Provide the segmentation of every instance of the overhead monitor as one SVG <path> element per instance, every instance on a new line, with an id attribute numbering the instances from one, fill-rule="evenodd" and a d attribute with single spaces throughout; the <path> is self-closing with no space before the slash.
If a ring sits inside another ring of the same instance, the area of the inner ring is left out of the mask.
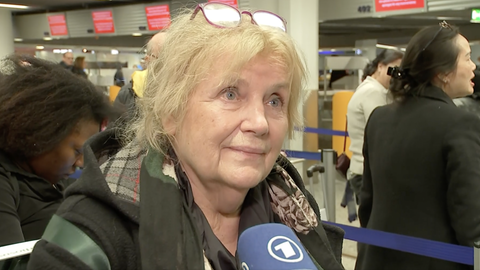
<path id="1" fill-rule="evenodd" d="M 102 10 L 100 11 L 92 11 L 92 17 L 94 25 L 95 33 L 98 34 L 102 34 L 115 33 L 115 30 L 113 16 L 112 10 Z"/>
<path id="2" fill-rule="evenodd" d="M 227 4 L 238 8 L 238 5 L 237 0 L 208 0 L 208 2 L 219 2 Z"/>
<path id="3" fill-rule="evenodd" d="M 471 20 L 473 22 L 479 22 L 480 24 L 480 9 L 472 9 Z"/>
<path id="4" fill-rule="evenodd" d="M 48 23 L 49 23 L 50 33 L 51 36 L 66 36 L 68 35 L 68 31 L 65 16 L 65 14 L 56 14 L 54 15 L 47 15 Z"/>
<path id="5" fill-rule="evenodd" d="M 425 8 L 425 0 L 375 0 L 375 11 L 378 12 L 399 11 L 404 10 Z"/>
<path id="6" fill-rule="evenodd" d="M 146 6 L 145 9 L 148 26 L 149 31 L 160 30 L 166 27 L 170 24 L 170 16 L 169 5 L 157 5 L 153 6 Z"/>

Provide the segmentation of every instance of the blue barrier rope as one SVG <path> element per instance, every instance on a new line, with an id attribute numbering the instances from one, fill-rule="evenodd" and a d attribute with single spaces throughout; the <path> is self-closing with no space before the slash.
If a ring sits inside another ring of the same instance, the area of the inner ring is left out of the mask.
<path id="1" fill-rule="evenodd" d="M 313 133 L 325 135 L 334 136 L 348 136 L 348 132 L 335 130 L 321 128 L 317 128 L 305 127 L 303 131 L 307 133 Z"/>
<path id="2" fill-rule="evenodd" d="M 325 221 L 325 223 L 340 227 L 345 231 L 345 239 L 353 240 L 357 242 L 396 250 L 425 256 L 449 261 L 469 265 L 474 265 L 474 249 L 471 247 L 462 246 L 408 236 L 395 234 L 386 232 L 363 228 L 361 228 L 335 223 Z"/>
<path id="3" fill-rule="evenodd" d="M 298 151 L 288 150 L 284 150 L 287 156 L 287 157 L 300 158 L 306 159 L 309 160 L 315 160 L 320 161 L 322 160 L 320 152 L 308 152 Z"/>

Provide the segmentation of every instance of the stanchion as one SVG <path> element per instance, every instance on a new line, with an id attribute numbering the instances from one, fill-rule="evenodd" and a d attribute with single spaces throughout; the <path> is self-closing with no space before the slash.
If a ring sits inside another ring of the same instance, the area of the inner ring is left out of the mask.
<path id="1" fill-rule="evenodd" d="M 474 270 L 480 270 L 480 241 L 476 241 L 475 243 L 474 241 Z"/>
<path id="2" fill-rule="evenodd" d="M 332 149 L 323 149 L 322 152 L 322 157 L 325 168 L 325 193 L 324 191 L 326 205 L 325 207 L 327 211 L 327 217 L 330 222 L 335 222 L 336 218 L 335 205 L 336 201 L 335 194 L 336 194 L 335 179 L 336 167 L 335 169 L 336 159 L 336 152 Z"/>

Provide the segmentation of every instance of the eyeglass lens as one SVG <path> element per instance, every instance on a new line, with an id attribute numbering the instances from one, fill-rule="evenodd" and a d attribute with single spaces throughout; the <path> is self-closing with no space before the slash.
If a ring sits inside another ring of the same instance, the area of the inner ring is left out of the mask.
<path id="1" fill-rule="evenodd" d="M 216 3 L 209 3 L 203 6 L 203 11 L 206 18 L 213 24 L 223 27 L 235 27 L 239 25 L 241 20 L 241 16 L 240 12 L 236 9 L 230 6 L 224 4 Z M 286 28 L 285 24 L 283 20 L 277 16 L 271 13 L 263 11 L 257 11 L 252 14 L 252 18 L 255 23 L 260 26 L 267 26 L 277 28 L 279 28 L 285 32 Z"/>
<path id="2" fill-rule="evenodd" d="M 212 3 L 208 3 L 210 4 L 204 6 L 203 9 L 205 17 L 212 23 L 224 27 L 234 27 L 239 25 L 241 17 L 240 13 L 235 9 L 227 5 Z"/>
<path id="3" fill-rule="evenodd" d="M 260 11 L 253 13 L 252 18 L 253 16 L 253 19 L 258 25 L 263 26 L 268 26 L 283 29 L 281 30 L 286 31 L 284 22 L 277 16 L 271 13 Z"/>

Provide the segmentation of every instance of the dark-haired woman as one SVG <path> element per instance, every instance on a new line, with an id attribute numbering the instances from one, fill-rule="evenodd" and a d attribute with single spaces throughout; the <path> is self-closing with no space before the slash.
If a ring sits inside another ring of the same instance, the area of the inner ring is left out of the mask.
<path id="1" fill-rule="evenodd" d="M 470 58 L 471 49 L 467 40 L 453 27 L 444 22 L 439 26 L 428 27 L 417 33 L 410 41 L 401 64 L 390 72 L 393 78 L 390 89 L 394 102 L 376 109 L 371 115 L 365 131 L 363 185 L 360 198 L 359 218 L 362 227 L 448 243 L 470 246 L 480 237 L 480 119 L 475 115 L 456 107 L 451 99 L 472 94 L 475 65 Z M 429 269 L 436 270 L 473 269 L 473 267 L 438 259 L 372 246 L 360 244 L 356 270 L 394 269 Z"/>
<path id="2" fill-rule="evenodd" d="M 40 238 L 48 222 L 63 200 L 63 192 L 67 183 L 66 178 L 75 171 L 75 167 L 83 167 L 83 145 L 88 138 L 99 131 L 102 121 L 108 117 L 111 109 L 106 97 L 87 81 L 77 77 L 57 64 L 30 57 L 10 56 L 0 62 L 0 236 L 0 246 Z"/>
<path id="3" fill-rule="evenodd" d="M 347 111 L 348 125 L 348 130 L 351 141 L 349 149 L 352 153 L 350 166 L 347 177 L 354 192 L 358 197 L 362 185 L 363 163 L 363 156 L 362 152 L 364 137 L 364 130 L 369 116 L 376 107 L 386 105 L 388 102 L 387 93 L 391 78 L 387 73 L 388 67 L 399 66 L 403 56 L 402 52 L 394 50 L 384 50 L 370 63 L 364 68 L 363 82 L 357 88 L 348 105 Z"/>

